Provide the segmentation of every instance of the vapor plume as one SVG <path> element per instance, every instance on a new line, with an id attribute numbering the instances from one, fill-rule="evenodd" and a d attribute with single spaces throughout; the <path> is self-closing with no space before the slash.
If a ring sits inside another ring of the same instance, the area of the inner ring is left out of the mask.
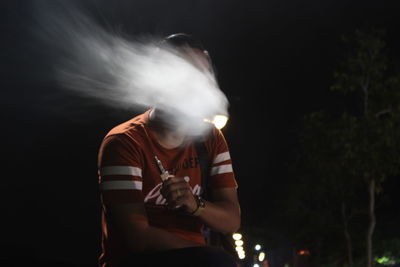
<path id="1" fill-rule="evenodd" d="M 131 109 L 147 107 L 157 107 L 173 114 L 171 120 L 178 125 L 183 125 L 193 134 L 202 133 L 206 128 L 203 122 L 205 118 L 211 119 L 214 115 L 221 114 L 227 115 L 228 100 L 219 88 L 214 75 L 201 61 L 196 54 L 175 49 L 165 44 L 160 45 L 160 38 L 150 37 L 131 39 L 125 38 L 120 34 L 106 30 L 78 9 L 63 5 L 53 12 L 40 12 L 40 31 L 45 41 L 58 51 L 54 65 L 57 80 L 63 88 L 111 106 Z"/>

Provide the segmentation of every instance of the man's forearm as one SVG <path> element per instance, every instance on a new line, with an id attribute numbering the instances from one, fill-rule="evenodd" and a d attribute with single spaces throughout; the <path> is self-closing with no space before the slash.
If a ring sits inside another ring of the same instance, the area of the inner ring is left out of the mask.
<path id="1" fill-rule="evenodd" d="M 234 203 L 223 201 L 217 202 L 213 202 L 205 201 L 205 209 L 201 212 L 199 216 L 205 224 L 214 230 L 225 233 L 232 233 L 238 230 L 240 226 L 240 207 Z"/>
<path id="2" fill-rule="evenodd" d="M 115 205 L 106 207 L 108 217 L 107 219 L 115 232 L 116 232 L 123 238 L 126 245 L 132 252 L 140 252 L 171 249 L 189 247 L 198 246 L 202 245 L 192 241 L 186 240 L 168 232 L 168 231 L 149 225 L 144 206 L 141 204 L 126 204 L 122 205 Z"/>
<path id="3" fill-rule="evenodd" d="M 201 209 L 201 213 L 198 213 L 199 204 L 196 200 L 188 183 L 184 179 L 183 177 L 171 177 L 164 182 L 160 192 L 166 199 L 170 208 L 184 207 L 187 212 L 192 214 L 199 215 L 203 222 L 211 228 L 217 231 L 227 233 L 237 231 L 240 226 L 240 208 L 238 200 L 236 188 L 216 188 L 211 191 L 211 196 L 212 202 L 207 202 L 205 209 Z"/>

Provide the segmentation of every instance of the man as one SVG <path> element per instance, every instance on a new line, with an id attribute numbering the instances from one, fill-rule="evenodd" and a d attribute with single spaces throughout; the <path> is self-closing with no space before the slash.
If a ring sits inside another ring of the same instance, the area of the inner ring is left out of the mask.
<path id="1" fill-rule="evenodd" d="M 202 232 L 204 225 L 218 232 L 229 233 L 236 232 L 240 225 L 240 209 L 236 192 L 237 186 L 232 169 L 232 164 L 227 144 L 221 131 L 211 126 L 203 142 L 204 142 L 211 165 L 207 191 L 213 202 L 200 199 L 202 189 L 201 172 L 194 138 L 188 134 L 187 125 L 178 125 L 175 120 L 177 111 L 173 109 L 160 109 L 156 107 L 112 129 L 103 140 L 99 153 L 99 177 L 102 203 L 102 253 L 99 259 L 100 266 L 157 266 L 161 265 L 182 266 L 235 266 L 234 260 L 225 251 L 207 247 Z M 194 63 L 199 68 L 212 68 L 208 53 L 188 36 L 183 34 L 167 37 L 168 44 L 178 48 L 191 58 L 195 58 Z M 160 167 L 167 171 L 161 176 Z"/>

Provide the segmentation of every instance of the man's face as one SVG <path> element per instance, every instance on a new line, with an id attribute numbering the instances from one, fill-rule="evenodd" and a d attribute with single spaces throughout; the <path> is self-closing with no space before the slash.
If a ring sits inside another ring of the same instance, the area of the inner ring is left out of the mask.
<path id="1" fill-rule="evenodd" d="M 185 57 L 191 62 L 198 68 L 202 71 L 206 71 L 212 74 L 213 72 L 212 66 L 210 63 L 208 52 L 199 49 L 187 47 L 183 48 L 183 49 Z"/>
<path id="2" fill-rule="evenodd" d="M 176 109 L 170 107 L 170 108 L 158 111 L 158 115 L 161 120 L 164 124 L 165 129 L 171 133 L 180 134 L 186 134 L 191 128 L 196 127 L 194 128 L 204 127 L 203 124 L 205 124 L 202 118 L 195 117 L 191 117 L 187 115 Z"/>
<path id="3" fill-rule="evenodd" d="M 211 126 L 203 120 L 211 116 L 211 115 L 207 104 L 196 104 L 193 106 L 188 106 L 187 101 L 183 103 L 176 103 L 180 107 L 168 106 L 161 106 L 161 103 L 158 108 L 163 111 L 165 118 L 161 118 L 164 121 L 166 130 L 177 134 L 200 135 Z M 207 52 L 202 50 L 188 47 L 180 47 L 179 51 L 179 56 L 200 71 L 202 80 L 209 79 L 209 87 L 214 86 L 215 82 L 214 75 L 211 62 L 210 61 Z M 203 102 L 209 102 L 210 99 L 200 99 L 200 97 L 209 96 L 213 96 L 213 93 L 207 93 L 210 88 L 204 88 L 204 90 L 195 87 L 194 93 L 195 99 L 198 103 Z M 185 95 L 189 97 L 193 94 L 189 93 Z M 204 80 L 203 85 L 208 86 Z M 198 90 L 205 92 L 206 93 L 199 93 Z M 188 102 L 193 102 L 192 99 Z M 195 80 L 190 82 L 196 82 Z"/>

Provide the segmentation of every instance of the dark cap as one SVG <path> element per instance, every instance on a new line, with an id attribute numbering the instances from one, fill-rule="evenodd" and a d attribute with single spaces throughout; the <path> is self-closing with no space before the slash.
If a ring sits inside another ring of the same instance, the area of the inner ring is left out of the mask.
<path id="1" fill-rule="evenodd" d="M 207 50 L 204 47 L 202 43 L 197 40 L 191 35 L 184 33 L 178 33 L 167 36 L 162 43 L 165 43 L 170 45 L 174 47 L 188 47 L 198 49 L 202 51 L 203 51 Z"/>

